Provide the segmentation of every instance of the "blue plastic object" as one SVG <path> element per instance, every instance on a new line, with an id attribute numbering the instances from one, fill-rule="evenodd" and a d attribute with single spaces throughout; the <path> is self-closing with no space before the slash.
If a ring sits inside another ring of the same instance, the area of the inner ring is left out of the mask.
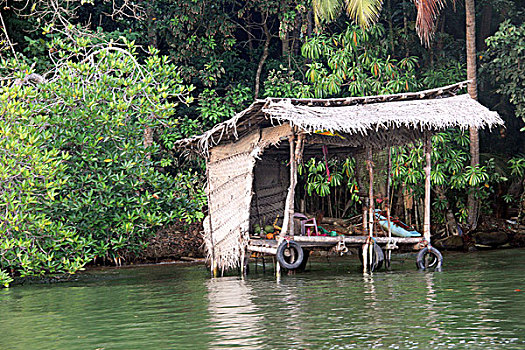
<path id="1" fill-rule="evenodd" d="M 390 221 L 392 235 L 400 237 L 421 237 L 420 233 L 416 231 L 409 231 L 397 225 Z M 387 218 L 381 215 L 379 209 L 375 209 L 375 216 L 378 221 L 379 225 L 385 229 L 386 230 L 388 230 L 388 222 Z"/>

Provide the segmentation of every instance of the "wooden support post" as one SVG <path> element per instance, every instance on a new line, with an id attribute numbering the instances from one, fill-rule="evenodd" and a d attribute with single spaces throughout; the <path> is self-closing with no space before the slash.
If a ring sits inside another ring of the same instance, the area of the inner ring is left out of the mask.
<path id="1" fill-rule="evenodd" d="M 367 235 L 368 233 L 368 222 L 367 218 L 368 214 L 368 207 L 366 198 L 363 195 L 362 200 L 362 219 L 363 235 Z M 356 158 L 356 179 L 360 193 L 363 193 L 364 189 L 364 185 L 361 180 L 362 173 L 361 170 L 361 164 L 362 166 L 361 159 L 362 161 L 361 155 L 357 155 Z"/>
<path id="2" fill-rule="evenodd" d="M 213 234 L 213 230 L 211 208 L 211 199 L 210 195 L 211 191 L 210 183 L 209 168 L 209 163 L 207 160 L 206 165 L 207 193 L 208 210 L 209 228 L 210 232 L 211 252 L 211 263 L 210 268 L 212 277 L 218 277 L 218 267 L 216 258 L 215 253 L 215 243 Z"/>
<path id="3" fill-rule="evenodd" d="M 218 268 L 217 263 L 215 259 L 212 259 L 211 266 L 212 277 L 216 278 L 217 276 L 218 278 Z"/>
<path id="4" fill-rule="evenodd" d="M 367 167 L 369 175 L 369 199 L 368 208 L 369 212 L 368 214 L 369 226 L 369 230 L 368 235 L 373 237 L 374 219 L 374 201 L 373 194 L 374 196 L 373 185 L 374 177 L 373 170 L 373 166 L 372 149 L 367 147 Z"/>
<path id="5" fill-rule="evenodd" d="M 243 276 L 247 273 L 246 268 L 246 254 L 245 250 L 242 250 L 241 253 L 240 261 L 241 267 L 240 266 L 241 272 L 241 276 Z"/>
<path id="6" fill-rule="evenodd" d="M 387 172 L 386 195 L 385 202 L 386 200 L 386 211 L 388 230 L 388 238 L 392 237 L 391 216 L 391 194 L 390 196 L 391 178 L 392 175 L 391 170 L 391 147 L 389 147 L 388 150 Z M 391 259 L 391 249 L 386 249 L 386 267 L 389 268 Z"/>
<path id="7" fill-rule="evenodd" d="M 431 149 L 432 151 L 431 135 L 427 134 L 425 138 L 425 156 L 426 160 L 425 173 L 425 189 L 424 212 L 424 216 L 423 235 L 426 241 L 430 244 L 431 238 L 431 225 L 430 220 L 431 198 Z"/>
<path id="8" fill-rule="evenodd" d="M 293 235 L 294 231 L 294 221 L 293 223 L 294 206 L 295 188 L 297 180 L 297 174 L 296 168 L 297 168 L 295 148 L 295 136 L 293 135 L 289 137 L 290 153 L 290 185 L 287 196 L 286 201 L 283 223 L 282 231 L 281 232 L 281 236 L 287 235 Z"/>
<path id="9" fill-rule="evenodd" d="M 368 205 L 365 203 L 369 200 L 367 198 L 363 198 L 362 219 L 363 231 L 363 235 L 368 235 Z"/>
<path id="10" fill-rule="evenodd" d="M 364 243 L 362 247 L 362 254 L 363 268 L 363 272 L 366 273 L 369 271 L 370 264 L 369 259 L 369 254 L 368 254 L 370 249 L 369 248 L 370 243 Z"/>

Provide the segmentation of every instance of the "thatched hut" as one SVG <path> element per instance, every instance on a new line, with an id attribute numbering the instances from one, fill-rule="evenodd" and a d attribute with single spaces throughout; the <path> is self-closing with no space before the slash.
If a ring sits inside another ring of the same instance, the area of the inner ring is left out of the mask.
<path id="1" fill-rule="evenodd" d="M 426 241 L 430 243 L 430 136 L 435 132 L 453 127 L 462 129 L 491 127 L 504 124 L 496 112 L 492 112 L 467 95 L 456 95 L 457 91 L 466 86 L 467 81 L 449 86 L 420 92 L 377 96 L 323 99 L 268 98 L 257 100 L 246 109 L 201 135 L 178 141 L 177 146 L 205 157 L 207 164 L 207 175 L 208 215 L 204 222 L 206 246 L 213 270 L 223 270 L 241 266 L 246 250 L 270 253 L 275 253 L 275 244 L 264 245 L 250 241 L 249 231 L 252 224 L 266 218 L 280 216 L 283 220 L 281 238 L 294 236 L 294 221 L 292 217 L 295 211 L 294 192 L 297 179 L 297 163 L 320 154 L 323 146 L 328 148 L 330 155 L 350 155 L 364 151 L 370 158 L 374 150 L 382 150 L 390 146 L 407 144 L 417 140 L 425 140 L 427 154 L 424 235 Z M 327 237 L 305 238 L 294 237 L 296 241 L 311 243 L 322 238 L 326 241 L 337 242 L 338 238 Z M 372 204 L 369 209 L 369 233 L 373 232 L 374 217 Z M 373 176 L 371 161 L 368 172 Z M 370 185 L 370 198 L 373 190 Z"/>

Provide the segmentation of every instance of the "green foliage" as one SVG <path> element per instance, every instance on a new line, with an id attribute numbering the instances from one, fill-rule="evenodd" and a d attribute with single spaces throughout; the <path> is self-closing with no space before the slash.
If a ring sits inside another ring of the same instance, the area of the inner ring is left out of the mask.
<path id="1" fill-rule="evenodd" d="M 312 60 L 306 72 L 306 78 L 313 86 L 313 95 L 319 98 L 329 96 L 359 96 L 396 93 L 414 90 L 420 86 L 416 78 L 415 72 L 417 57 L 408 57 L 397 60 L 389 56 L 386 47 L 380 43 L 385 32 L 382 25 L 376 25 L 365 31 L 356 26 L 348 25 L 347 30 L 340 34 L 329 36 L 323 34 L 317 35 L 306 41 L 301 50 L 304 57 Z"/>
<path id="2" fill-rule="evenodd" d="M 510 171 L 511 180 L 524 183 L 525 179 L 525 155 L 520 155 L 509 159 L 508 163 L 508 167 Z M 524 204 L 525 196 L 525 190 L 522 190 L 521 195 L 514 196 L 510 194 L 503 195 L 503 200 L 507 203 L 512 203 L 519 202 L 522 209 Z"/>
<path id="3" fill-rule="evenodd" d="M 466 68 L 465 64 L 458 62 L 454 60 L 450 60 L 443 63 L 436 67 L 431 67 L 423 72 L 422 77 L 422 85 L 428 89 L 440 87 L 452 84 L 466 79 Z"/>
<path id="4" fill-rule="evenodd" d="M 219 95 L 216 90 L 210 89 L 205 89 L 199 96 L 197 109 L 202 120 L 204 128 L 212 126 L 234 116 L 236 112 L 240 111 L 245 104 L 253 99 L 250 88 L 239 85 L 236 86 L 230 89 L 222 96 Z"/>
<path id="5" fill-rule="evenodd" d="M 268 77 L 264 83 L 264 97 L 284 97 L 309 98 L 313 97 L 312 86 L 302 82 L 295 77 L 295 71 L 289 70 L 281 65 L 279 70 L 270 70 Z"/>
<path id="6" fill-rule="evenodd" d="M 524 178 L 525 174 L 525 156 L 521 155 L 523 156 L 518 156 L 513 158 L 509 160 L 509 168 L 511 171 L 511 175 L 515 176 L 518 178 Z"/>
<path id="7" fill-rule="evenodd" d="M 33 86 L 10 85 L 3 84 L 0 90 L 0 252 L 0 266 L 23 276 L 48 272 L 73 272 L 79 269 L 94 256 L 91 250 L 92 239 L 85 237 L 81 237 L 72 225 L 52 216 L 53 207 L 57 201 L 60 193 L 66 186 L 68 178 L 65 174 L 70 155 L 48 145 L 53 141 L 54 136 L 49 127 L 51 118 L 42 105 L 38 105 L 39 90 Z"/>
<path id="8" fill-rule="evenodd" d="M 356 202 L 360 201 L 357 195 L 357 182 L 355 176 L 355 168 L 356 164 L 354 158 L 348 158 L 343 161 L 333 159 L 328 162 L 330 177 L 328 175 L 325 162 L 311 158 L 304 164 L 299 164 L 298 171 L 299 175 L 304 179 L 306 192 L 311 196 L 315 194 L 322 197 L 329 195 L 331 191 L 330 189 L 342 186 L 347 187 L 351 194 L 351 199 Z"/>
<path id="9" fill-rule="evenodd" d="M 361 27 L 366 28 L 375 23 L 379 17 L 383 1 L 381 0 L 327 0 L 313 0 L 312 5 L 316 23 L 319 23 L 323 21 L 331 22 L 340 16 L 343 11 L 355 22 L 359 24 Z"/>
<path id="10" fill-rule="evenodd" d="M 106 257 L 115 260 L 139 253 L 155 227 L 176 220 L 194 221 L 203 218 L 201 210 L 205 197 L 194 173 L 169 174 L 158 170 L 169 161 L 162 157 L 159 146 L 150 135 L 157 128 L 176 127 L 178 120 L 171 117 L 180 102 L 189 103 L 192 86 L 184 85 L 178 69 L 164 56 L 158 56 L 154 49 L 142 63 L 137 62 L 134 44 L 104 46 L 91 42 L 89 38 L 82 37 L 73 42 L 55 37 L 48 46 L 55 49 L 58 65 L 46 81 L 35 86 L 24 84 L 23 80 L 12 80 L 2 85 L 0 104 L 2 187 L 0 209 L 0 260 L 2 267 L 23 275 L 64 272 L 73 273 L 95 257 Z M 20 72 L 15 61 L 2 61 L 3 68 L 23 78 L 30 70 Z"/>
<path id="11" fill-rule="evenodd" d="M 481 70 L 487 77 L 497 88 L 497 92 L 507 97 L 512 104 L 516 106 L 516 116 L 522 118 L 525 122 L 525 95 L 523 91 L 525 87 L 525 54 L 525 23 L 518 26 L 510 23 L 510 21 L 504 21 L 500 26 L 498 31 L 491 37 L 486 40 L 488 49 L 482 59 L 484 63 Z"/>
<path id="12" fill-rule="evenodd" d="M 10 283 L 13 281 L 13 278 L 5 271 L 1 269 L 0 270 L 0 286 L 2 286 L 6 288 L 8 288 Z"/>
<path id="13" fill-rule="evenodd" d="M 485 200 L 494 192 L 494 184 L 508 180 L 498 172 L 493 159 L 489 159 L 485 164 L 474 167 L 469 165 L 470 158 L 469 151 L 469 138 L 465 132 L 457 130 L 451 130 L 438 133 L 432 137 L 433 150 L 431 155 L 432 159 L 431 182 L 438 195 L 434 197 L 433 207 L 438 210 L 433 213 L 437 221 L 444 222 L 444 211 L 449 208 L 454 208 L 459 217 L 460 221 L 465 221 L 468 214 L 466 206 L 467 195 L 471 193 L 482 202 L 483 209 L 489 213 L 490 208 Z M 394 149 L 393 154 L 392 172 L 393 176 L 393 186 L 397 188 L 404 186 L 411 189 L 416 198 L 422 198 L 424 194 L 424 172 L 425 160 L 423 146 L 420 144 L 413 147 L 398 147 Z"/>

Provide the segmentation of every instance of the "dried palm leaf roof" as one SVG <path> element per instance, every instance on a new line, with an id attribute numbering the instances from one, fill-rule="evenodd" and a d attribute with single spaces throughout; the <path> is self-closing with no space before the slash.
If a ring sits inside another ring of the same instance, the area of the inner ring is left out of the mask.
<path id="1" fill-rule="evenodd" d="M 288 123 L 310 133 L 319 130 L 365 135 L 387 129 L 400 128 L 435 131 L 455 127 L 466 129 L 471 127 L 478 128 L 490 127 L 505 124 L 496 112 L 491 111 L 467 95 L 456 95 L 457 91 L 466 86 L 469 82 L 465 81 L 459 83 L 439 88 L 417 92 L 387 95 L 326 99 L 269 98 L 257 100 L 247 108 L 230 119 L 217 125 L 201 135 L 177 141 L 174 145 L 178 148 L 184 148 L 206 154 L 209 148 L 222 142 L 235 140 L 258 126 L 267 126 Z"/>

